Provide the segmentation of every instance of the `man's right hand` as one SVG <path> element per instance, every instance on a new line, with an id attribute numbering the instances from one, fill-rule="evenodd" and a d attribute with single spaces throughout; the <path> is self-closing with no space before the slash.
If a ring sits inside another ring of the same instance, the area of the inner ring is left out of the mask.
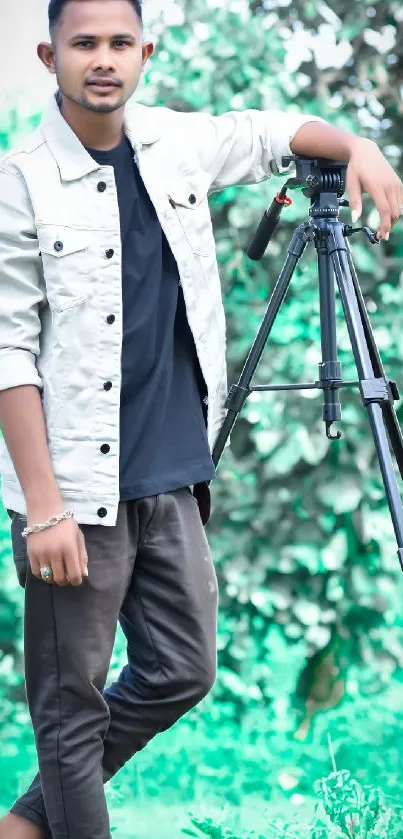
<path id="1" fill-rule="evenodd" d="M 27 538 L 27 551 L 32 572 L 35 577 L 43 582 L 40 571 L 45 566 L 52 568 L 53 577 L 47 582 L 61 586 L 71 585 L 77 587 L 81 585 L 84 578 L 88 576 L 88 557 L 83 533 L 74 519 L 60 521 L 57 525 L 39 532 L 30 534 Z M 40 517 L 33 517 L 28 510 L 28 526 L 47 520 L 50 515 L 59 514 L 54 511 L 48 515 Z"/>
<path id="2" fill-rule="evenodd" d="M 64 501 L 57 484 L 50 454 L 42 395 L 37 385 L 16 385 L 0 391 L 0 427 L 25 498 L 28 527 L 45 522 L 50 518 L 64 511 Z M 52 567 L 53 575 L 50 582 L 63 586 L 71 584 L 76 587 L 81 585 L 87 569 L 88 558 L 83 534 L 74 519 L 67 519 L 48 529 L 29 535 L 26 541 L 27 553 L 33 575 L 41 581 L 40 569 L 47 566 Z"/>

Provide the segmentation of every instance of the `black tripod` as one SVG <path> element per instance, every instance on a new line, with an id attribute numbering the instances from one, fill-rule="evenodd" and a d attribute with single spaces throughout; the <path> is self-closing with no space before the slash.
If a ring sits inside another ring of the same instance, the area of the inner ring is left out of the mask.
<path id="1" fill-rule="evenodd" d="M 219 462 L 228 437 L 247 398 L 252 391 L 280 391 L 310 389 L 321 389 L 324 396 L 323 415 L 327 437 L 332 440 L 341 438 L 341 434 L 331 435 L 331 427 L 334 422 L 341 420 L 340 389 L 347 386 L 358 387 L 369 417 L 397 542 L 400 565 L 403 571 L 403 510 L 390 447 L 394 453 L 401 477 L 403 478 L 403 439 L 393 402 L 400 399 L 396 384 L 386 378 L 355 271 L 347 238 L 361 230 L 372 244 L 378 244 L 377 236 L 367 227 L 353 228 L 339 221 L 339 207 L 349 205 L 342 197 L 345 191 L 347 165 L 323 159 L 312 159 L 301 157 L 287 157 L 282 159 L 284 167 L 296 162 L 296 176 L 287 181 L 266 212 L 246 252 L 251 259 L 261 259 L 277 225 L 283 205 L 291 202 L 286 194 L 288 189 L 302 189 L 304 195 L 311 198 L 310 219 L 297 227 L 290 243 L 286 259 L 269 302 L 267 310 L 238 382 L 231 387 L 226 404 L 227 414 L 212 453 L 215 466 Z M 313 242 L 317 251 L 318 259 L 322 361 L 319 366 L 319 380 L 313 384 L 251 386 L 251 382 L 298 262 L 309 242 Z M 337 282 L 359 378 L 359 382 L 343 382 L 341 368 L 337 354 L 335 296 L 334 276 Z"/>

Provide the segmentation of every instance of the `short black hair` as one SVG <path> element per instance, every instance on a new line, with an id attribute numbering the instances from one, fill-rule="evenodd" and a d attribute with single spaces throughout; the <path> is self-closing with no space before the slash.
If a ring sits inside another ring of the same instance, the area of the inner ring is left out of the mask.
<path id="1" fill-rule="evenodd" d="M 61 17 L 64 7 L 70 2 L 74 2 L 74 0 L 50 0 L 48 8 L 49 29 L 52 36 Z M 135 10 L 141 22 L 143 21 L 142 12 L 142 0 L 128 0 Z"/>

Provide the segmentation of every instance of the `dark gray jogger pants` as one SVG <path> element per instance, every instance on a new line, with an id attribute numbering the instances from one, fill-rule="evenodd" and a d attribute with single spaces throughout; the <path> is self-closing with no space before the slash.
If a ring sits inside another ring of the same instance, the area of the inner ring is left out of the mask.
<path id="1" fill-rule="evenodd" d="M 160 732 L 166 730 L 210 692 L 216 678 L 217 578 L 195 498 L 188 487 L 170 493 L 120 504 L 116 527 L 81 525 L 89 557 L 89 577 L 77 588 L 46 584 L 32 576 L 21 532 L 27 521 L 13 513 L 11 528 L 14 557 L 20 583 L 25 589 L 24 642 L 26 694 L 36 742 L 39 770 L 29 789 L 10 810 L 35 822 L 47 837 L 55 839 L 111 839 L 110 825 L 103 785 L 111 779 L 128 760 Z M 126 637 L 128 663 L 114 684 L 104 690 L 113 649 L 118 620 Z"/>

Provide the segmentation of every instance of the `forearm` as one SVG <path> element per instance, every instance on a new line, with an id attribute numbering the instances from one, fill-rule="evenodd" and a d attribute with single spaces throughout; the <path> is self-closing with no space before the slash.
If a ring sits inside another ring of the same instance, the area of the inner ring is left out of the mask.
<path id="1" fill-rule="evenodd" d="M 39 390 L 36 386 L 27 385 L 0 391 L 0 425 L 4 439 L 23 491 L 28 508 L 32 514 L 53 508 L 56 515 L 63 508 L 61 496 L 56 483 L 47 442 L 45 419 Z"/>
<path id="2" fill-rule="evenodd" d="M 327 123 L 317 122 L 310 122 L 303 125 L 296 133 L 290 145 L 291 150 L 293 154 L 311 157 L 321 157 L 348 163 L 356 149 L 365 144 L 372 144 L 372 141 L 361 137 L 333 126 Z"/>

